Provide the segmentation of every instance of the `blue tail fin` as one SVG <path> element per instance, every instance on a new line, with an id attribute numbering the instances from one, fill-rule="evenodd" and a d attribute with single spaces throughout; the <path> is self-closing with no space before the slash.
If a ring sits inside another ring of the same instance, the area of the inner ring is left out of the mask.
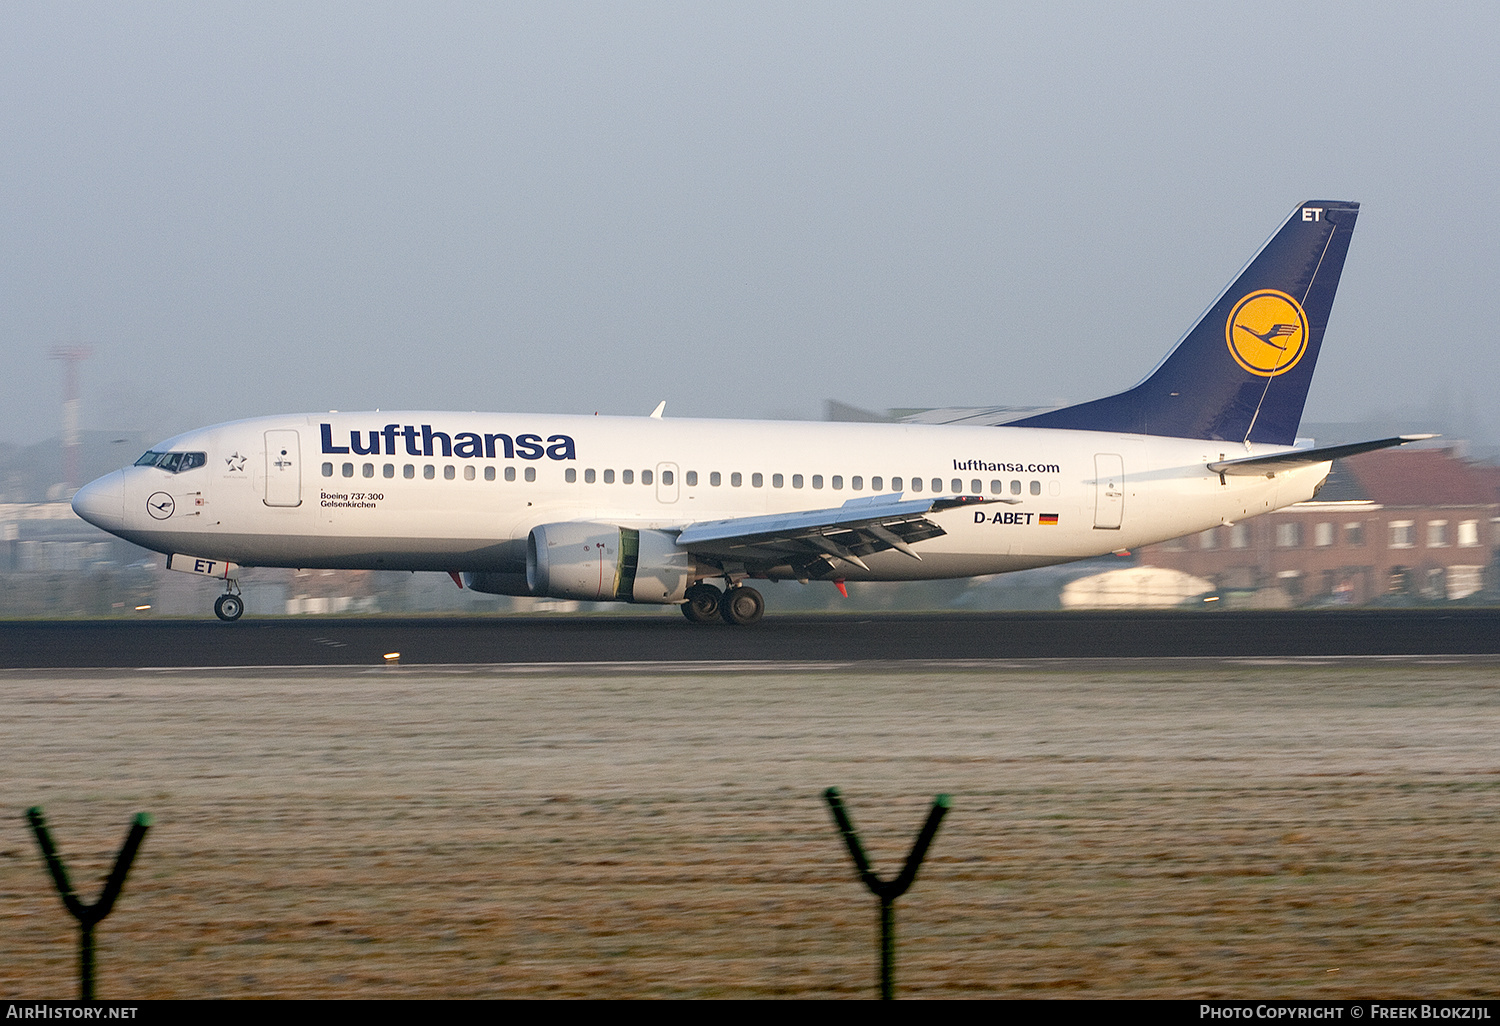
<path id="1" fill-rule="evenodd" d="M 1126 392 L 1015 421 L 1009 425 L 1105 431 L 1272 444 L 1293 444 L 1359 208 L 1357 202 L 1311 201 L 1299 206 L 1147 379 Z"/>

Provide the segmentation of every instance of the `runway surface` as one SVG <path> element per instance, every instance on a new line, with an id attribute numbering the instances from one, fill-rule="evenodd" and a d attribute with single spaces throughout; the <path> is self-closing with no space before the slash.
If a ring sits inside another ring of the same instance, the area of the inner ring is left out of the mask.
<path id="1" fill-rule="evenodd" d="M 1454 610 L 1374 610 L 1295 612 L 1111 612 L 773 616 L 752 627 L 695 626 L 676 616 L 535 616 L 423 618 L 248 618 L 232 625 L 209 621 L 16 621 L 0 623 L 0 669 L 375 665 L 397 651 L 402 665 L 717 661 L 827 663 L 1042 658 L 1096 658 L 1500 654 L 1500 609 L 1465 608 Z"/>
<path id="2" fill-rule="evenodd" d="M 0 831 L 0 996 L 31 1000 L 76 994 L 76 928 L 59 901 L 20 810 L 41 804 L 85 901 L 93 899 L 135 812 L 155 820 L 119 902 L 98 932 L 98 996 L 108 1000 L 196 998 L 830 998 L 874 995 L 876 912 L 820 795 L 837 784 L 878 874 L 895 875 L 936 793 L 953 801 L 913 889 L 898 902 L 898 995 L 937 998 L 1493 999 L 1499 966 L 1495 863 L 1500 847 L 1500 698 L 1491 657 L 1403 659 L 1188 659 L 1078 664 L 1053 660 L 958 665 L 667 666 L 41 670 L 0 671 L 0 785 L 11 805 Z"/>

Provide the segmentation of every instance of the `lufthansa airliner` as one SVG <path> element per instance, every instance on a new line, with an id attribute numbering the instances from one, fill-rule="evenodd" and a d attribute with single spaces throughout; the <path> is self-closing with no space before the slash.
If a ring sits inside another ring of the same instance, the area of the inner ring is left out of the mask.
<path id="1" fill-rule="evenodd" d="M 235 578 L 240 566 L 446 571 L 462 586 L 493 594 L 680 605 L 689 621 L 745 625 L 761 619 L 765 603 L 751 581 L 900 581 L 996 574 L 1115 552 L 1237 521 L 1313 497 L 1336 458 L 1414 440 L 1407 435 L 1321 449 L 1297 440 L 1297 431 L 1358 212 L 1356 202 L 1301 203 L 1155 369 L 1133 388 L 1097 400 L 1048 411 L 935 411 L 898 423 L 805 423 L 679 419 L 664 416 L 618 417 L 426 412 L 325 413 L 241 420 L 183 433 L 77 491 L 72 507 L 85 521 L 166 556 L 168 568 L 224 579 L 216 615 L 232 622 L 245 610 Z"/>

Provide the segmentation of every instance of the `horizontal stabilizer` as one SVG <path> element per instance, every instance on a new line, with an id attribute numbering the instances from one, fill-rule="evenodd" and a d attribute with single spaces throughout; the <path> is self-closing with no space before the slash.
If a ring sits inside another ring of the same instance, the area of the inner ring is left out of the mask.
<path id="1" fill-rule="evenodd" d="M 1255 456 L 1209 463 L 1207 468 L 1215 473 L 1239 476 L 1257 476 L 1278 470 L 1327 462 L 1363 453 L 1438 437 L 1434 434 L 1413 434 L 1348 444 L 1301 449 L 1261 456 Z"/>

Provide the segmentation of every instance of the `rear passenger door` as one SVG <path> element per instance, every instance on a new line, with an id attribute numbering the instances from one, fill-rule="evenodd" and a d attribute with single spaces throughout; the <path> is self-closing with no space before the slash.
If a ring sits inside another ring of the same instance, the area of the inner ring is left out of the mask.
<path id="1" fill-rule="evenodd" d="M 1095 529 L 1117 530 L 1121 527 L 1123 515 L 1124 485 L 1123 458 L 1118 454 L 1096 454 L 1096 504 Z"/>

